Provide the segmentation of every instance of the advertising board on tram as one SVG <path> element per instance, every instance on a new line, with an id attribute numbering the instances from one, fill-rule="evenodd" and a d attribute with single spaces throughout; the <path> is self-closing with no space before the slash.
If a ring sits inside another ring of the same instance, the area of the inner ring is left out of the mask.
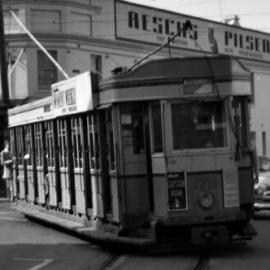
<path id="1" fill-rule="evenodd" d="M 54 114 L 55 117 L 60 116 L 72 114 L 92 110 L 94 107 L 94 100 L 91 81 L 91 76 L 90 72 L 86 72 L 79 75 L 63 81 L 52 84 L 52 91 Z"/>

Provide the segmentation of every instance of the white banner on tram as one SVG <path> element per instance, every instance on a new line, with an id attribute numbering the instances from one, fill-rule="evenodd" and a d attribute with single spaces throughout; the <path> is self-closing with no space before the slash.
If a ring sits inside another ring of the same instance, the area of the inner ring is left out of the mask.
<path id="1" fill-rule="evenodd" d="M 94 109 L 94 103 L 90 72 L 87 72 L 63 81 L 56 83 L 52 85 L 52 94 L 53 100 L 54 116 L 59 116 L 71 114 L 88 111 Z"/>

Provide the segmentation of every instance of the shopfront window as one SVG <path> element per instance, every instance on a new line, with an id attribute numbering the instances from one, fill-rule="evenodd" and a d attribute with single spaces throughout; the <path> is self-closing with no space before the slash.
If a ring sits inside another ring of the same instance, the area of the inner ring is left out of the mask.
<path id="1" fill-rule="evenodd" d="M 210 148 L 218 148 L 227 146 L 227 141 L 224 108 L 224 102 L 220 101 L 198 102 L 194 102 L 172 103 L 171 106 L 172 130 L 173 134 L 173 149 L 176 150 Z"/>

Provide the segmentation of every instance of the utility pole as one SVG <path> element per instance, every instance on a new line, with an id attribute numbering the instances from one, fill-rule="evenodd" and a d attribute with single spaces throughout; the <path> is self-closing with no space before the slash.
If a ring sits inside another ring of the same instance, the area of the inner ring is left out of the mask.
<path id="1" fill-rule="evenodd" d="M 5 38 L 4 28 L 3 7 L 3 2 L 4 1 L 0 0 L 0 59 L 1 77 L 2 99 L 2 101 L 0 101 L 0 145 L 1 149 L 3 146 L 3 142 L 8 133 L 7 126 L 8 128 L 8 122 L 7 111 L 10 106 L 9 92 L 9 88 L 7 72 L 6 50 L 5 45 L 6 47 Z"/>

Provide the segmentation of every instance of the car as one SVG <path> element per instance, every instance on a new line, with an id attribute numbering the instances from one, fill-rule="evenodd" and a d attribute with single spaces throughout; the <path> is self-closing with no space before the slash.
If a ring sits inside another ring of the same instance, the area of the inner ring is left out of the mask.
<path id="1" fill-rule="evenodd" d="M 259 156 L 258 159 L 259 163 L 259 167 L 260 171 L 269 171 L 270 169 L 270 158 L 265 156 Z"/>
<path id="2" fill-rule="evenodd" d="M 270 173 L 269 171 L 267 172 L 260 172 L 258 181 L 254 186 L 254 211 L 266 210 L 270 210 Z"/>

